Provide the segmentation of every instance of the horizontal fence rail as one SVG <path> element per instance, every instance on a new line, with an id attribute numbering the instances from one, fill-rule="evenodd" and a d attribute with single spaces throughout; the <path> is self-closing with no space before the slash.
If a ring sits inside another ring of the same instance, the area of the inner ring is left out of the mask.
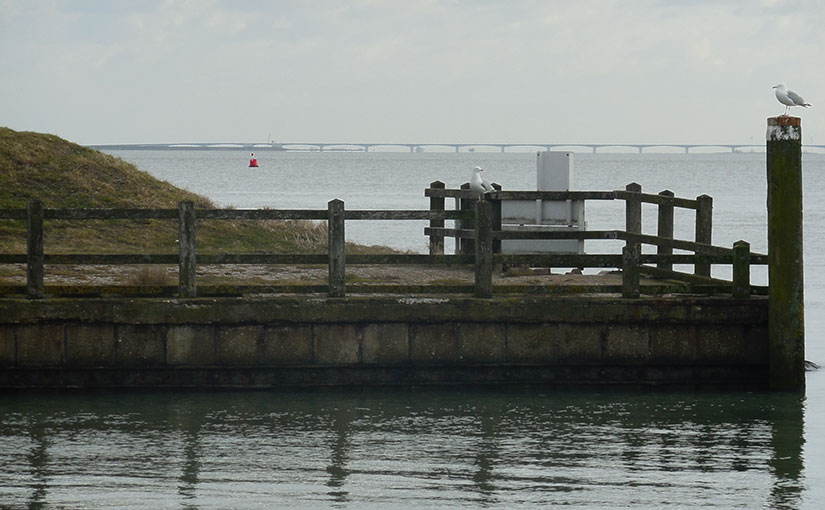
<path id="1" fill-rule="evenodd" d="M 344 296 L 346 292 L 471 293 L 478 297 L 516 293 L 561 294 L 590 293 L 620 293 L 626 297 L 637 297 L 642 293 L 729 293 L 737 297 L 767 293 L 767 288 L 750 286 L 750 265 L 767 265 L 767 256 L 750 252 L 748 244 L 741 240 L 729 248 L 711 245 L 712 198 L 703 195 L 694 200 L 674 197 L 669 191 L 646 195 L 636 183 L 617 191 L 493 191 L 482 198 L 468 189 L 447 189 L 437 180 L 423 193 L 430 198 L 430 210 L 345 210 L 342 200 L 331 201 L 327 210 L 225 209 L 195 209 L 191 202 L 180 202 L 178 209 L 46 209 L 37 201 L 31 201 L 26 209 L 0 209 L 0 220 L 25 220 L 29 245 L 25 254 L 0 254 L 0 264 L 26 264 L 27 285 L 0 285 L 0 295 L 25 294 L 30 298 L 40 298 L 47 294 L 71 296 L 111 294 L 134 295 L 177 295 L 185 297 L 220 295 L 239 295 L 252 292 L 305 293 L 327 292 L 331 296 Z M 162 219 L 178 221 L 178 254 L 45 254 L 42 232 L 44 220 L 139 220 Z M 310 220 L 327 222 L 329 238 L 327 254 L 213 254 L 195 252 L 195 225 L 205 220 Z M 586 231 L 501 230 L 501 200 L 623 200 L 626 205 L 626 222 L 624 230 Z M 178 286 L 77 286 L 44 286 L 44 265 L 140 265 L 145 264 L 179 265 Z M 345 254 L 344 220 L 422 220 L 431 222 L 423 231 L 430 240 L 430 254 Z M 327 285 L 196 285 L 195 274 L 196 266 L 217 264 L 328 265 L 329 277 Z M 474 265 L 475 283 L 450 285 L 346 284 L 346 265 L 426 265 L 431 266 Z M 621 270 L 622 285 L 586 285 L 536 286 L 492 284 L 493 266 L 516 266 L 586 268 L 611 268 Z M 561 253 L 499 254 L 502 239 L 538 239 L 617 240 L 625 243 L 621 254 L 571 254 Z M 696 239 L 690 241 L 673 239 L 673 208 L 696 210 Z M 659 232 L 657 236 L 641 234 L 641 203 L 655 204 L 659 209 Z M 710 265 L 731 265 L 733 277 L 731 282 L 710 277 Z M 444 240 L 447 236 L 468 242 L 456 255 L 444 255 Z M 694 265 L 694 274 L 673 271 L 673 264 Z M 640 286 L 640 274 L 664 280 Z M 657 254 L 641 254 L 641 245 L 657 246 Z M 444 198 L 455 198 L 456 209 L 446 209 Z M 443 226 L 448 219 L 457 223 L 455 229 Z M 673 249 L 693 252 L 674 255 Z"/>

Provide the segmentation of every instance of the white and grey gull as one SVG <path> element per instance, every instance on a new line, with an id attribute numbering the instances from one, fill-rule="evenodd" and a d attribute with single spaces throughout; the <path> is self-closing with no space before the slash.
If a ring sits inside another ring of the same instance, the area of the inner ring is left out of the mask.
<path id="1" fill-rule="evenodd" d="M 806 102 L 803 97 L 795 92 L 788 89 L 784 83 L 781 83 L 771 87 L 775 89 L 775 95 L 778 101 L 786 107 L 784 115 L 788 115 L 790 107 L 797 106 L 808 108 L 811 104 Z"/>
<path id="2" fill-rule="evenodd" d="M 481 173 L 484 169 L 476 165 L 473 170 L 473 175 L 470 182 L 470 189 L 478 194 L 479 200 L 481 200 L 484 194 L 488 192 L 495 191 L 492 185 L 481 177 Z"/>

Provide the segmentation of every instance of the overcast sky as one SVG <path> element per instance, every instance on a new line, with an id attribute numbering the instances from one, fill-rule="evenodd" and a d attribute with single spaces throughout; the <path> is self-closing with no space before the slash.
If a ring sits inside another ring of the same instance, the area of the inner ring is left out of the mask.
<path id="1" fill-rule="evenodd" d="M 0 0 L 0 123 L 13 129 L 53 133 L 78 143 L 250 141 L 314 142 L 529 142 L 764 143 L 765 118 L 784 112 L 770 86 L 783 81 L 815 106 L 794 112 L 803 118 L 804 143 L 825 144 L 825 6 L 820 0 L 468 1 L 378 0 L 324 1 Z"/>

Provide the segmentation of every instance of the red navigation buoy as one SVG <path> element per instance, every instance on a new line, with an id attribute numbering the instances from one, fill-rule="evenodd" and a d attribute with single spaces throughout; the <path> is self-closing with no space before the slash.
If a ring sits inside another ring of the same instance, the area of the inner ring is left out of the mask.
<path id="1" fill-rule="evenodd" d="M 251 153 L 251 158 L 249 162 L 249 167 L 259 167 L 259 165 L 257 159 L 254 157 L 254 153 Z"/>

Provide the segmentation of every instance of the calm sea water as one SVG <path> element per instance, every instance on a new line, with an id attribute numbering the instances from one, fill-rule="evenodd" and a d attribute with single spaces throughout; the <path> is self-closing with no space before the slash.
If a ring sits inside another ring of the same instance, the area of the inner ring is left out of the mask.
<path id="1" fill-rule="evenodd" d="M 807 395 L 581 392 L 549 392 L 538 389 L 478 390 L 376 390 L 42 394 L 0 395 L 0 508 L 215 508 L 526 507 L 569 506 L 579 508 L 643 507 L 648 508 L 821 508 L 825 494 L 825 371 L 809 372 Z M 461 153 L 257 153 L 261 168 L 247 169 L 247 151 L 124 151 L 116 154 L 160 178 L 210 197 L 221 206 L 325 209 L 328 200 L 340 197 L 350 209 L 417 209 L 429 206 L 422 190 L 435 179 L 454 187 L 468 180 L 472 166 L 485 166 L 488 178 L 510 189 L 535 189 L 535 154 Z M 740 238 L 751 242 L 753 251 L 766 251 L 764 154 L 575 154 L 574 190 L 619 189 L 634 181 L 651 193 L 669 189 L 684 197 L 714 196 L 714 244 L 729 245 Z M 825 155 L 804 155 L 807 359 L 825 363 L 822 333 L 825 320 Z M 426 245 L 422 222 L 347 223 L 348 239 L 422 252 Z M 589 228 L 620 228 L 625 214 L 620 203 L 587 203 Z M 677 214 L 677 237 L 692 238 L 691 217 Z M 655 207 L 644 212 L 645 232 L 655 233 Z M 588 241 L 587 251 L 610 251 L 616 247 Z M 764 283 L 765 273 L 756 272 L 753 283 Z"/>

